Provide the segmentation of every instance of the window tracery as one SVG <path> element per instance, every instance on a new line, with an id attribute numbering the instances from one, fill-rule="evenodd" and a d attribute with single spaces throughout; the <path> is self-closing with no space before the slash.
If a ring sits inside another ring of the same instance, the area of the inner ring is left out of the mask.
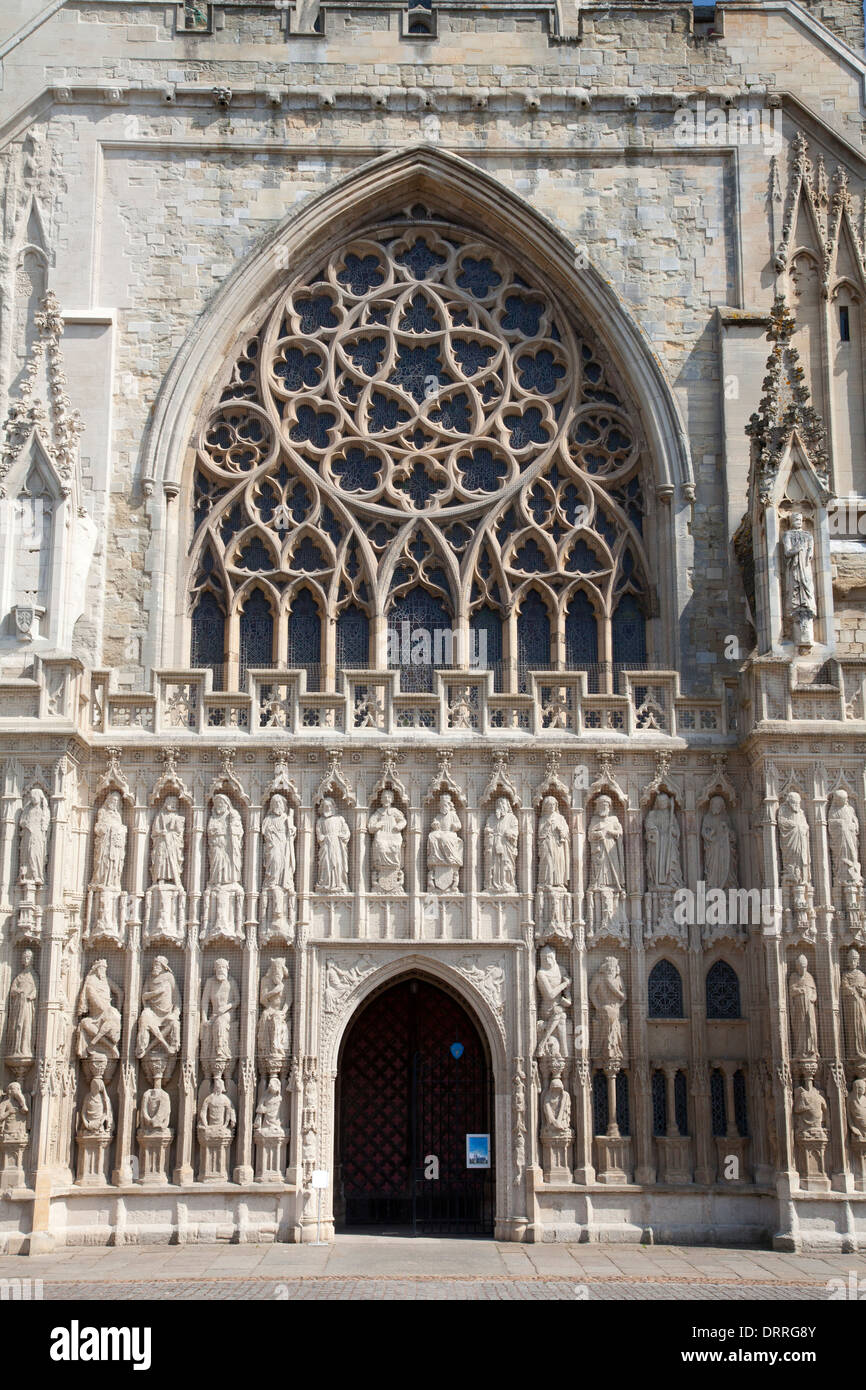
<path id="1" fill-rule="evenodd" d="M 434 619 L 461 633 L 464 653 L 469 633 L 486 632 L 486 665 L 495 668 L 497 688 L 526 688 L 530 669 L 587 667 L 592 689 L 611 688 L 613 666 L 646 664 L 645 622 L 652 605 L 644 521 L 641 433 L 614 372 L 575 317 L 541 283 L 530 283 L 503 249 L 428 212 L 421 221 L 396 220 L 339 246 L 324 262 L 288 283 L 258 333 L 244 342 L 198 433 L 192 491 L 191 608 L 195 651 L 216 668 L 217 609 L 225 618 L 224 651 L 240 650 L 238 632 L 252 580 L 271 604 L 273 663 L 292 658 L 293 641 L 279 637 L 302 589 L 314 592 L 322 625 L 317 662 L 385 665 L 389 631 L 411 606 L 415 625 Z M 258 621 L 257 656 L 263 654 L 267 622 Z M 414 673 L 420 688 L 431 689 L 429 672 Z M 364 618 L 370 647 L 362 654 Z M 340 625 L 340 613 L 360 614 Z"/>

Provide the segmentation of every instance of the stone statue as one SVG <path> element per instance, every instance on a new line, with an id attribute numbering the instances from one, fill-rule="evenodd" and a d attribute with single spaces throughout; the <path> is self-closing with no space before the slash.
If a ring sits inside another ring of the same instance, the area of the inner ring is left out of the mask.
<path id="1" fill-rule="evenodd" d="M 840 998 L 846 1045 L 846 1055 L 851 1060 L 866 1062 L 866 975 L 859 968 L 860 957 L 858 951 L 852 948 L 847 952 L 847 969 L 842 972 L 840 987 Z"/>
<path id="2" fill-rule="evenodd" d="M 267 814 L 262 821 L 263 865 L 261 907 L 262 940 L 290 939 L 296 864 L 295 847 L 297 832 L 294 811 L 283 794 L 275 793 L 270 798 Z"/>
<path id="3" fill-rule="evenodd" d="M 778 810 L 777 821 L 781 854 L 783 883 L 804 884 L 809 880 L 810 866 L 809 825 L 801 806 L 801 795 L 795 791 L 789 791 L 785 796 Z"/>
<path id="4" fill-rule="evenodd" d="M 849 1128 L 852 1138 L 866 1145 L 866 1079 L 856 1078 L 846 1100 L 846 1109 Z"/>
<path id="5" fill-rule="evenodd" d="M 168 796 L 155 816 L 152 828 L 150 865 L 151 885 L 148 889 L 145 940 L 166 939 L 181 942 L 184 936 L 185 892 L 183 884 L 185 821 L 176 796 Z"/>
<path id="6" fill-rule="evenodd" d="M 457 893 L 459 889 L 459 876 L 463 861 L 464 848 L 461 836 L 461 823 L 450 794 L 444 793 L 440 796 L 437 812 L 433 815 L 427 841 L 427 892 L 446 893 Z"/>
<path id="7" fill-rule="evenodd" d="M 801 648 L 811 647 L 813 643 L 813 622 L 817 614 L 813 569 L 814 540 L 810 532 L 804 528 L 802 513 L 796 512 L 791 515 L 789 528 L 782 537 L 785 572 L 785 609 L 787 616 L 791 619 L 793 640 Z"/>
<path id="8" fill-rule="evenodd" d="M 201 1003 L 201 1057 L 204 1062 L 225 1065 L 236 1055 L 237 1047 L 235 1014 L 240 1001 L 239 991 L 235 982 L 230 978 L 228 961 L 222 958 L 215 961 L 214 972 L 204 986 Z"/>
<path id="9" fill-rule="evenodd" d="M 288 966 L 283 959 L 273 958 L 261 979 L 259 997 L 262 1010 L 257 1029 L 257 1052 L 260 1057 L 269 1059 L 270 1064 L 277 1066 L 287 1057 L 290 1049 L 288 1014 L 291 1002 Z"/>
<path id="10" fill-rule="evenodd" d="M 680 842 L 681 832 L 674 801 L 667 793 L 658 792 L 654 805 L 647 813 L 644 828 L 646 848 L 647 882 L 649 890 L 671 890 L 683 886 L 683 879 L 680 858 Z"/>
<path id="11" fill-rule="evenodd" d="M 19 1143 L 26 1140 L 29 1106 L 20 1084 L 16 1081 L 11 1081 L 6 1089 L 5 1093 L 0 1092 L 0 1140 Z"/>
<path id="12" fill-rule="evenodd" d="M 78 1131 L 80 1135 L 110 1135 L 113 1131 L 113 1111 L 103 1078 L 98 1074 L 94 1074 L 90 1082 L 89 1092 L 79 1112 Z"/>
<path id="13" fill-rule="evenodd" d="M 108 792 L 104 802 L 97 814 L 94 832 L 94 852 L 92 886 L 96 888 L 115 890 L 121 890 L 126 850 L 127 830 L 122 817 L 122 800 L 119 791 L 113 790 Z"/>
<path id="14" fill-rule="evenodd" d="M 354 964 L 345 968 L 340 968 L 332 958 L 327 959 L 325 971 L 323 997 L 325 1012 L 337 1012 L 344 998 L 375 968 L 369 956 L 365 954 L 357 958 Z"/>
<path id="15" fill-rule="evenodd" d="M 588 882 L 591 936 L 596 937 L 610 934 L 623 941 L 628 940 L 628 924 L 625 909 L 626 891 L 622 825 L 613 808 L 611 796 L 603 794 L 597 797 L 587 833 L 589 848 L 589 865 Z"/>
<path id="16" fill-rule="evenodd" d="M 350 830 L 345 818 L 339 814 L 333 799 L 324 798 L 316 825 L 318 877 L 315 892 L 348 894 L 348 846 L 350 838 Z"/>
<path id="17" fill-rule="evenodd" d="M 570 875 L 570 834 L 567 821 L 560 811 L 556 797 L 548 796 L 542 800 L 537 836 L 538 842 L 538 887 L 555 889 L 568 887 Z"/>
<path id="18" fill-rule="evenodd" d="M 33 951 L 27 948 L 22 954 L 22 969 L 12 982 L 9 996 L 7 1022 L 7 1054 L 14 1058 L 30 1058 L 34 1057 L 36 1010 L 39 987 L 38 977 L 33 969 Z"/>
<path id="19" fill-rule="evenodd" d="M 284 1133 L 280 1115 L 282 1100 L 279 1077 L 273 1074 L 269 1079 L 264 1093 L 256 1108 L 254 1123 L 254 1130 L 264 1137 L 282 1137 Z"/>
<path id="20" fill-rule="evenodd" d="M 572 1001 L 566 993 L 572 981 L 561 972 L 553 946 L 541 947 L 536 980 L 539 997 L 538 1038 L 536 1052 L 539 1056 L 545 1054 L 545 1049 L 564 1058 L 567 1054 L 567 1031 L 566 1026 L 567 1010 L 571 1008 Z"/>
<path id="21" fill-rule="evenodd" d="M 157 956 L 148 977 L 142 988 L 141 1000 L 142 1007 L 137 1026 L 136 1055 L 141 1060 L 154 1052 L 175 1056 L 180 1049 L 180 994 L 176 979 L 164 956 Z"/>
<path id="22" fill-rule="evenodd" d="M 841 886 L 850 885 L 859 886 L 863 883 L 859 846 L 859 824 L 856 812 L 849 801 L 848 792 L 842 788 L 833 792 L 827 819 L 827 830 L 833 868 L 833 876 L 836 884 Z"/>
<path id="23" fill-rule="evenodd" d="M 212 809 L 207 828 L 208 874 L 204 903 L 202 936 L 206 940 L 244 940 L 242 869 L 243 826 L 240 814 L 225 793 L 219 793 L 213 797 Z"/>
<path id="24" fill-rule="evenodd" d="M 42 885 L 44 878 L 50 820 L 50 811 L 44 791 L 39 787 L 32 787 L 28 793 L 19 824 L 19 884 Z"/>
<path id="25" fill-rule="evenodd" d="M 237 1118 L 235 1109 L 225 1090 L 225 1084 L 222 1077 L 218 1076 L 213 1080 L 211 1092 L 204 1097 L 199 1112 L 199 1138 L 220 1138 L 229 1137 L 235 1128 Z"/>
<path id="26" fill-rule="evenodd" d="M 795 1140 L 803 1140 L 826 1139 L 825 1121 L 827 1113 L 827 1103 L 822 1093 L 815 1088 L 811 1076 L 806 1076 L 801 1086 L 795 1088 L 793 1098 L 794 1134 Z"/>
<path id="27" fill-rule="evenodd" d="M 816 1013 L 817 989 L 813 978 L 807 968 L 808 962 L 805 955 L 799 955 L 788 978 L 788 996 L 794 1056 L 799 1059 L 814 1059 L 818 1057 L 818 1039 Z"/>
<path id="28" fill-rule="evenodd" d="M 593 1055 L 602 1061 L 622 1061 L 624 1056 L 621 1010 L 626 1000 L 619 963 L 616 957 L 610 956 L 604 960 L 592 980 L 589 990 L 590 1000 L 596 1013 L 597 1037 Z"/>
<path id="29" fill-rule="evenodd" d="M 507 797 L 499 796 L 496 801 L 494 810 L 487 820 L 484 833 L 486 872 L 484 892 L 513 894 L 517 891 L 516 878 L 516 866 L 519 829 L 518 820 Z"/>
<path id="30" fill-rule="evenodd" d="M 156 1072 L 153 1087 L 144 1092 L 141 1099 L 139 1114 L 139 1128 L 145 1136 L 163 1136 L 169 1132 L 171 1111 L 169 1095 L 162 1088 L 162 1073 Z"/>
<path id="31" fill-rule="evenodd" d="M 541 1098 L 542 1138 L 553 1138 L 569 1133 L 571 1124 L 571 1098 L 564 1086 L 560 1075 L 554 1071 Z"/>
<path id="32" fill-rule="evenodd" d="M 724 890 L 737 887 L 737 850 L 735 833 L 729 819 L 724 798 L 717 795 L 712 797 L 701 823 L 701 840 L 703 852 L 704 879 L 707 889 L 719 889 Z"/>
<path id="33" fill-rule="evenodd" d="M 407 823 L 405 815 L 394 803 L 394 794 L 389 788 L 381 792 L 381 805 L 369 816 L 368 831 L 372 837 L 371 852 L 371 888 L 373 892 L 386 893 L 399 893 L 403 891 L 404 878 L 403 865 L 403 832 Z"/>
<path id="34" fill-rule="evenodd" d="M 93 965 L 82 983 L 77 1006 L 77 1015 L 80 1020 L 77 1031 L 77 1055 L 82 1058 L 98 1055 L 119 1058 L 118 1046 L 121 1032 L 121 1013 L 115 1005 L 115 1000 L 122 1005 L 122 991 L 107 977 L 107 967 L 105 959 L 99 959 Z"/>

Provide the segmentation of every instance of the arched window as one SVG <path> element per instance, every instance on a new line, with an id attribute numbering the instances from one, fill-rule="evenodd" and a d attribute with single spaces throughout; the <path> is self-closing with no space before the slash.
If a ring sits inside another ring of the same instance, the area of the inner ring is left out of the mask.
<path id="1" fill-rule="evenodd" d="M 240 659 L 239 682 L 242 689 L 245 684 L 246 673 L 249 668 L 270 667 L 273 663 L 273 617 L 268 599 L 260 589 L 255 589 L 246 597 L 240 619 Z"/>
<path id="2" fill-rule="evenodd" d="M 565 662 L 568 669 L 586 669 L 589 673 L 588 690 L 598 691 L 598 628 L 596 616 L 587 594 L 582 590 L 577 590 L 570 600 L 565 619 Z"/>
<path id="3" fill-rule="evenodd" d="M 724 1137 L 727 1132 L 727 1121 L 725 1088 L 723 1074 L 717 1067 L 711 1071 L 710 1081 L 711 1123 L 713 1135 Z"/>
<path id="4" fill-rule="evenodd" d="M 550 622 L 546 606 L 540 594 L 533 589 L 524 595 L 517 621 L 518 657 L 518 688 L 522 691 L 528 689 L 528 671 L 538 669 L 546 669 L 550 666 L 551 644 L 551 633 Z"/>
<path id="5" fill-rule="evenodd" d="M 621 599 L 612 617 L 611 629 L 612 657 L 616 673 L 619 669 L 644 668 L 647 662 L 645 619 L 637 598 L 632 594 L 626 594 Z"/>
<path id="6" fill-rule="evenodd" d="M 290 605 L 288 623 L 287 664 L 289 668 L 304 668 L 307 674 L 307 689 L 318 690 L 320 685 L 321 641 L 321 617 L 313 594 L 308 588 L 300 588 L 294 595 Z"/>
<path id="7" fill-rule="evenodd" d="M 402 690 L 433 691 L 433 669 L 451 666 L 453 662 L 453 640 L 452 619 L 444 601 L 417 585 L 395 599 L 388 614 L 388 665 L 400 669 Z"/>
<path id="8" fill-rule="evenodd" d="M 682 979 L 676 967 L 666 959 L 662 959 L 653 967 L 648 980 L 648 1018 L 653 1019 L 684 1018 Z"/>
<path id="9" fill-rule="evenodd" d="M 477 609 L 470 619 L 470 629 L 471 637 L 469 655 L 469 662 L 483 670 L 492 670 L 494 674 L 494 687 L 497 691 L 502 689 L 502 667 L 503 651 L 502 620 L 500 614 L 487 605 Z"/>
<path id="10" fill-rule="evenodd" d="M 741 1018 L 740 993 L 739 980 L 736 972 L 726 961 L 718 960 L 711 966 L 706 977 L 706 1017 L 712 1020 L 725 1020 Z"/>
<path id="11" fill-rule="evenodd" d="M 348 605 L 338 616 L 336 628 L 336 662 L 338 670 L 367 667 L 369 663 L 369 621 L 365 613 L 355 605 Z"/>
<path id="12" fill-rule="evenodd" d="M 191 662 L 192 668 L 210 668 L 213 676 L 213 690 L 223 690 L 225 645 L 225 615 L 214 593 L 210 590 L 206 590 L 199 596 L 192 618 Z"/>

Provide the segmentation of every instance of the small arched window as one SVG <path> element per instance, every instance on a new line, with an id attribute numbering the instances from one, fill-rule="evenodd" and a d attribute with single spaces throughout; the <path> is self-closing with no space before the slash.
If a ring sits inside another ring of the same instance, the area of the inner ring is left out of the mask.
<path id="1" fill-rule="evenodd" d="M 637 599 L 633 594 L 626 594 L 621 599 L 612 617 L 611 626 L 612 657 L 616 674 L 619 669 L 643 669 L 647 663 L 646 642 L 646 627 L 645 618 Z"/>
<path id="2" fill-rule="evenodd" d="M 321 653 L 321 618 L 315 598 L 310 589 L 302 588 L 295 593 L 290 606 L 288 624 L 287 662 L 289 668 L 304 668 L 307 674 L 307 689 L 319 690 Z"/>
<path id="3" fill-rule="evenodd" d="M 216 595 L 210 590 L 205 590 L 199 597 L 192 615 L 191 664 L 193 668 L 203 668 L 212 670 L 213 690 L 223 690 L 225 641 L 225 615 Z"/>
<path id="4" fill-rule="evenodd" d="M 529 670 L 549 668 L 551 649 L 551 632 L 550 621 L 546 606 L 540 594 L 534 588 L 524 596 L 517 621 L 518 659 L 518 688 L 526 691 Z"/>
<path id="5" fill-rule="evenodd" d="M 598 688 L 597 666 L 598 662 L 598 628 L 596 616 L 587 594 L 582 590 L 577 590 L 570 600 L 565 620 L 565 654 L 566 666 L 570 669 L 589 669 L 588 689 L 595 692 Z"/>
<path id="6" fill-rule="evenodd" d="M 239 685 L 243 690 L 247 671 L 251 668 L 271 667 L 273 663 L 273 618 L 270 605 L 266 596 L 260 589 L 255 589 L 246 596 L 240 618 L 240 654 Z"/>
<path id="7" fill-rule="evenodd" d="M 648 1018 L 653 1019 L 684 1018 L 682 980 L 679 971 L 670 961 L 663 959 L 656 964 L 650 973 L 648 983 Z"/>
<path id="8" fill-rule="evenodd" d="M 483 670 L 492 670 L 494 674 L 494 688 L 498 691 L 502 690 L 502 670 L 503 648 L 502 621 L 500 614 L 489 606 L 485 605 L 476 610 L 470 618 L 470 635 L 469 664 Z"/>
<path id="9" fill-rule="evenodd" d="M 395 599 L 388 613 L 388 666 L 400 668 L 401 690 L 422 692 L 433 691 L 433 669 L 451 666 L 454 660 L 452 619 L 444 600 L 418 585 Z"/>
<path id="10" fill-rule="evenodd" d="M 726 961 L 718 960 L 711 966 L 706 977 L 706 1015 L 709 1020 L 725 1020 L 741 1018 L 740 993 L 739 980 L 736 972 Z"/>
<path id="11" fill-rule="evenodd" d="M 336 662 L 338 670 L 367 667 L 369 663 L 369 621 L 365 613 L 356 605 L 350 604 L 338 616 L 336 627 Z"/>

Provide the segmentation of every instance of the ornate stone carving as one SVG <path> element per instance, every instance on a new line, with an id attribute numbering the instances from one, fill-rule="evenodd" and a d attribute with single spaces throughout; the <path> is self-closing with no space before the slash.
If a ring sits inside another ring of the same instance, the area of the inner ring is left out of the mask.
<path id="1" fill-rule="evenodd" d="M 162 1088 L 162 1073 L 157 1069 L 154 1074 L 152 1087 L 143 1093 L 139 1109 L 139 1121 L 137 1136 L 141 1158 L 141 1181 L 144 1186 L 167 1184 L 168 1178 L 165 1167 L 167 1154 L 173 1135 L 170 1125 L 171 1109 L 169 1096 Z"/>
<path id="2" fill-rule="evenodd" d="M 594 942 L 609 938 L 627 946 L 629 939 L 629 927 L 626 912 L 626 886 L 623 844 L 623 826 L 613 808 L 612 797 L 603 793 L 596 797 L 587 832 L 589 852 L 588 895 L 589 917 L 589 940 Z"/>
<path id="3" fill-rule="evenodd" d="M 256 1107 L 253 1139 L 258 1152 L 257 1179 L 262 1182 L 278 1182 L 282 1181 L 285 1145 L 288 1136 L 282 1120 L 283 1101 L 279 1077 L 272 1074 Z"/>
<path id="4" fill-rule="evenodd" d="M 791 622 L 792 637 L 799 650 L 806 651 L 813 646 L 813 622 L 817 615 L 817 606 L 813 570 L 814 540 L 810 532 L 804 529 L 802 512 L 795 512 L 791 515 L 789 527 L 782 536 L 785 576 L 785 611 Z"/>
<path id="5" fill-rule="evenodd" d="M 569 1161 L 570 1147 L 574 1137 L 571 1127 L 571 1099 L 563 1083 L 562 1076 L 565 1063 L 561 1057 L 552 1057 L 545 1063 L 549 1073 L 547 1083 L 540 1100 L 541 1128 L 540 1132 L 544 1178 L 548 1182 L 571 1182 L 571 1169 Z"/>
<path id="6" fill-rule="evenodd" d="M 622 1062 L 624 1058 L 624 1044 L 621 1012 L 626 999 L 619 962 L 616 957 L 611 956 L 604 960 L 590 983 L 589 996 L 596 1015 L 595 1037 L 592 1056 L 603 1062 Z"/>
<path id="7" fill-rule="evenodd" d="M 183 882 L 184 858 L 185 819 L 177 796 L 169 795 L 157 811 L 152 825 L 151 836 L 150 870 L 151 882 L 145 897 L 145 943 L 160 941 L 182 943 L 184 939 L 186 908 L 186 895 Z"/>
<path id="8" fill-rule="evenodd" d="M 463 864 L 464 849 L 461 831 L 461 821 L 449 793 L 445 792 L 439 798 L 437 808 L 432 817 L 427 840 L 427 888 L 430 893 L 450 894 L 459 892 L 460 871 Z"/>
<path id="9" fill-rule="evenodd" d="M 842 971 L 840 985 L 840 1000 L 844 1030 L 846 1057 L 856 1063 L 859 1071 L 866 1073 L 866 974 L 859 968 L 860 956 L 858 950 L 851 948 L 846 955 L 846 968 Z"/>
<path id="10" fill-rule="evenodd" d="M 200 1182 L 225 1182 L 228 1178 L 228 1151 L 236 1128 L 237 1118 L 235 1107 L 226 1092 L 225 1083 L 220 1075 L 215 1075 L 210 1092 L 206 1094 L 200 1106 L 197 1132 L 202 1158 Z"/>
<path id="11" fill-rule="evenodd" d="M 859 942 L 865 925 L 863 876 L 860 861 L 860 829 L 856 810 L 850 802 L 847 790 L 837 787 L 831 794 L 827 820 L 827 832 L 831 858 L 833 900 L 842 913 L 848 929 Z"/>
<path id="12" fill-rule="evenodd" d="M 816 1012 L 817 990 L 814 979 L 808 970 L 808 962 L 805 955 L 799 955 L 788 978 L 788 994 L 793 1056 L 799 1060 L 815 1060 L 818 1056 L 818 1037 Z"/>
<path id="13" fill-rule="evenodd" d="M 239 812 L 225 793 L 217 792 L 214 796 L 206 833 L 208 854 L 208 874 L 203 900 L 201 937 L 204 942 L 217 941 L 240 942 L 244 941 L 244 895 L 242 883 L 243 822 Z"/>
<path id="14" fill-rule="evenodd" d="M 849 1132 L 852 1138 L 862 1144 L 866 1144 L 866 1079 L 859 1077 L 854 1080 L 846 1102 L 846 1110 Z"/>
<path id="15" fill-rule="evenodd" d="M 271 795 L 267 812 L 262 822 L 262 879 L 260 940 L 263 945 L 278 940 L 287 942 L 292 940 L 295 905 L 296 840 L 297 834 L 294 811 L 284 794 L 278 792 Z"/>
<path id="16" fill-rule="evenodd" d="M 484 857 L 485 867 L 484 892 L 500 894 L 512 894 L 517 891 L 516 871 L 519 825 L 509 800 L 506 796 L 498 796 L 492 813 L 487 818 L 484 830 Z"/>
<path id="17" fill-rule="evenodd" d="M 39 785 L 29 789 L 19 824 L 19 884 L 31 884 L 36 887 L 41 886 L 44 880 L 50 822 L 50 811 L 45 793 Z"/>
<path id="18" fill-rule="evenodd" d="M 135 1052 L 142 1062 L 152 1085 L 157 1075 L 170 1078 L 180 1049 L 180 992 L 175 977 L 164 956 L 157 956 L 153 964 L 149 976 L 142 988 L 141 1000 L 142 1008 L 138 1020 Z"/>
<path id="19" fill-rule="evenodd" d="M 801 806 L 801 796 L 797 791 L 789 790 L 785 794 L 779 808 L 777 817 L 783 884 L 801 885 L 809 881 L 810 870 L 810 837 L 809 824 Z"/>
<path id="20" fill-rule="evenodd" d="M 200 1049 L 202 1062 L 209 1075 L 216 1077 L 222 1077 L 237 1055 L 237 1030 L 236 1013 L 240 1000 L 238 987 L 230 975 L 228 961 L 220 957 L 215 963 L 214 973 L 204 985 L 201 1002 L 201 1036 Z"/>
<path id="21" fill-rule="evenodd" d="M 338 1012 L 347 997 L 376 966 L 368 955 L 364 954 L 354 958 L 353 962 L 342 967 L 331 957 L 327 959 L 324 971 L 324 991 L 323 1000 L 325 1012 L 333 1014 Z"/>
<path id="22" fill-rule="evenodd" d="M 504 1008 L 505 971 L 500 959 L 481 965 L 481 957 L 477 954 L 465 956 L 457 960 L 456 967 L 487 1001 L 494 1013 L 501 1016 Z"/>
<path id="23" fill-rule="evenodd" d="M 29 1108 L 27 1100 L 18 1081 L 11 1081 L 5 1091 L 0 1091 L 0 1191 L 4 1191 L 24 1184 L 23 1154 L 28 1142 L 28 1130 Z"/>
<path id="24" fill-rule="evenodd" d="M 568 941 L 572 940 L 570 884 L 570 829 L 556 797 L 549 794 L 542 799 L 537 832 L 538 867 L 536 901 L 536 942 L 541 945 L 548 940 Z"/>
<path id="25" fill-rule="evenodd" d="M 107 791 L 103 804 L 97 813 L 94 832 L 93 873 L 88 892 L 88 937 L 93 940 L 107 940 L 120 944 L 124 935 L 127 895 L 122 887 L 126 855 L 127 830 L 123 818 L 123 801 L 121 792 L 114 788 Z"/>
<path id="26" fill-rule="evenodd" d="M 406 817 L 400 808 L 394 804 L 394 790 L 385 787 L 380 794 L 380 806 L 369 815 L 368 831 L 372 838 L 370 854 L 371 860 L 371 888 L 373 892 L 392 894 L 403 892 L 404 877 L 403 866 L 403 832 L 407 823 Z"/>
<path id="27" fill-rule="evenodd" d="M 114 1002 L 122 1006 L 122 990 L 108 977 L 106 959 L 99 959 L 91 967 L 82 984 L 77 1005 L 78 1026 L 76 1036 L 76 1050 L 78 1058 L 98 1059 L 117 1058 L 122 1023 L 120 1009 Z"/>
<path id="28" fill-rule="evenodd" d="M 557 1055 L 565 1058 L 568 1054 L 567 1029 L 567 1012 L 573 1004 L 567 992 L 571 983 L 570 979 L 562 973 L 553 946 L 547 945 L 540 948 L 536 982 L 539 997 L 538 1014 L 538 1032 L 535 1056 Z"/>
<path id="29" fill-rule="evenodd" d="M 11 1070 L 21 1066 L 25 1070 L 33 1061 L 35 1045 L 36 1006 L 39 992 L 39 979 L 33 967 L 33 951 L 26 948 L 22 953 L 20 971 L 13 980 L 10 988 L 7 1012 L 7 1027 L 6 1060 Z"/>
<path id="30" fill-rule="evenodd" d="M 279 958 L 272 958 L 260 982 L 259 1001 L 262 1009 L 257 1030 L 257 1054 L 263 1070 L 276 1073 L 285 1066 L 290 1051 L 289 1016 L 291 1005 L 291 986 L 287 963 Z"/>

